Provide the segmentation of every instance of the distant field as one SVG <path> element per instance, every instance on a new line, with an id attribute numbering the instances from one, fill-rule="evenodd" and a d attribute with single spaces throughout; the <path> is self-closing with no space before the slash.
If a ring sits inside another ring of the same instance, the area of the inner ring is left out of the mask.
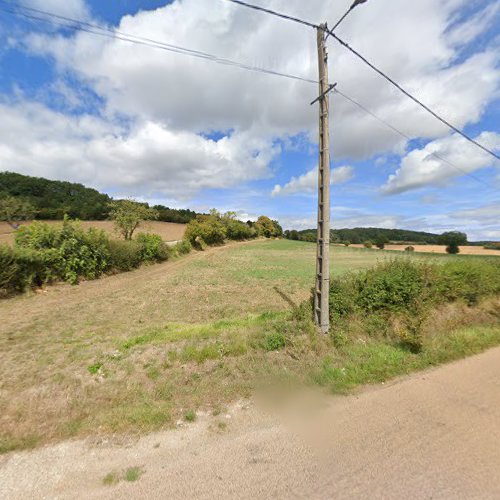
<path id="1" fill-rule="evenodd" d="M 480 246 L 469 246 L 460 246 L 460 254 L 467 255 L 493 255 L 500 256 L 500 250 L 491 250 L 485 249 Z M 446 254 L 446 247 L 439 245 L 410 245 L 413 246 L 416 252 L 435 253 Z M 386 251 L 387 250 L 404 251 L 409 245 L 393 245 L 389 244 L 385 246 Z M 363 245 L 357 244 L 356 244 L 350 246 L 363 249 Z"/>
<path id="2" fill-rule="evenodd" d="M 186 225 L 164 222 L 152 221 L 146 223 L 137 230 L 137 232 L 155 233 L 160 235 L 165 241 L 177 241 L 182 239 L 184 235 Z M 113 222 L 107 221 L 81 221 L 80 224 L 85 228 L 93 227 L 104 230 L 113 237 L 118 237 L 114 227 Z M 14 231 L 6 222 L 0 222 L 0 244 L 5 243 L 12 244 L 14 237 L 13 235 Z M 52 225 L 60 225 L 62 221 L 42 221 Z"/>

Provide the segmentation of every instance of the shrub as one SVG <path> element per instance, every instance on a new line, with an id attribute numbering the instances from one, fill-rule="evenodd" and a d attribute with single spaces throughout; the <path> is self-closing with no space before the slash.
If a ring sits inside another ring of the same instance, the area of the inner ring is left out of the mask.
<path id="1" fill-rule="evenodd" d="M 6 245 L 0 245 L 0 296 L 6 296 L 16 292 L 24 291 L 24 284 L 16 258 L 14 249 Z"/>
<path id="2" fill-rule="evenodd" d="M 124 272 L 132 270 L 140 266 L 142 259 L 142 246 L 137 241 L 123 240 L 109 240 L 108 245 L 111 257 L 110 262 L 110 267 L 115 270 Z"/>
<path id="3" fill-rule="evenodd" d="M 208 245 L 206 243 L 202 237 L 198 236 L 197 236 L 194 241 L 194 248 L 201 251 L 205 251 Z"/>
<path id="4" fill-rule="evenodd" d="M 437 269 L 439 280 L 438 284 L 440 297 L 446 301 L 463 300 L 470 305 L 476 304 L 483 297 L 500 294 L 500 262 L 496 262 L 496 256 L 491 259 L 485 260 L 476 260 L 470 259 L 458 261 L 450 262 L 438 268 Z"/>
<path id="5" fill-rule="evenodd" d="M 330 313 L 332 327 L 340 331 L 331 332 L 335 335 L 360 328 L 367 335 L 391 335 L 401 344 L 413 351 L 422 348 L 421 326 L 433 307 L 447 302 L 462 301 L 470 305 L 476 304 L 480 299 L 500 294 L 500 261 L 494 257 L 490 259 L 471 259 L 446 262 L 442 264 L 415 262 L 409 259 L 399 259 L 380 264 L 364 272 L 333 278 L 330 287 Z"/>
<path id="6" fill-rule="evenodd" d="M 389 310 L 394 311 L 406 310 L 416 305 L 418 301 L 424 300 L 428 282 L 431 278 L 433 267 L 422 264 L 417 264 L 405 259 L 397 259 L 389 262 L 380 264 L 362 274 L 358 279 L 358 294 L 359 306 L 365 311 Z"/>
<path id="7" fill-rule="evenodd" d="M 145 262 L 161 262 L 166 260 L 169 258 L 171 251 L 159 235 L 154 234 L 139 233 L 136 240 L 141 246 L 141 260 Z"/>
<path id="8" fill-rule="evenodd" d="M 255 237 L 256 233 L 255 229 L 240 221 L 235 219 L 229 218 L 224 218 L 224 223 L 226 227 L 226 237 L 231 240 L 241 240 L 250 239 Z"/>
<path id="9" fill-rule="evenodd" d="M 346 240 L 341 243 L 346 247 L 349 247 L 351 243 L 350 241 Z"/>
<path id="10" fill-rule="evenodd" d="M 372 242 L 370 241 L 365 241 L 363 244 L 364 247 L 367 248 L 371 249 L 373 246 Z"/>
<path id="11" fill-rule="evenodd" d="M 449 254 L 458 254 L 460 251 L 458 244 L 455 242 L 451 242 L 446 248 L 446 252 Z"/>
<path id="12" fill-rule="evenodd" d="M 492 242 L 485 244 L 483 248 L 489 250 L 500 250 L 500 242 Z"/>
<path id="13" fill-rule="evenodd" d="M 20 293 L 33 286 L 39 286 L 59 278 L 57 274 L 58 258 L 57 252 L 53 250 L 35 250 L 28 248 L 14 248 L 4 245 L 0 245 L 0 296 L 6 296 L 16 293 Z"/>
<path id="14" fill-rule="evenodd" d="M 284 348 L 286 344 L 286 340 L 284 336 L 281 332 L 273 332 L 266 335 L 263 340 L 262 347 L 267 351 L 276 351 Z"/>
<path id="15" fill-rule="evenodd" d="M 45 264 L 48 268 L 49 274 L 74 284 L 78 282 L 79 277 L 90 279 L 96 279 L 108 268 L 110 259 L 107 235 L 102 231 L 91 228 L 85 231 L 76 223 L 66 218 L 63 223 L 62 227 L 51 226 L 44 223 L 36 222 L 26 227 L 21 228 L 16 235 L 16 247 L 21 248 L 42 251 L 52 250 L 44 255 Z"/>
<path id="16" fill-rule="evenodd" d="M 176 253 L 180 255 L 184 255 L 188 254 L 192 251 L 192 247 L 191 243 L 187 240 L 183 240 L 179 242 L 173 248 Z"/>
<path id="17" fill-rule="evenodd" d="M 412 246 L 409 246 L 405 248 L 405 251 L 410 252 L 414 252 L 415 250 L 416 249 Z"/>
<path id="18" fill-rule="evenodd" d="M 186 228 L 185 237 L 193 246 L 196 246 L 196 239 L 199 238 L 209 245 L 218 245 L 223 244 L 226 237 L 226 228 L 220 218 L 214 215 L 208 216 L 198 216 L 196 219 L 189 222 Z"/>

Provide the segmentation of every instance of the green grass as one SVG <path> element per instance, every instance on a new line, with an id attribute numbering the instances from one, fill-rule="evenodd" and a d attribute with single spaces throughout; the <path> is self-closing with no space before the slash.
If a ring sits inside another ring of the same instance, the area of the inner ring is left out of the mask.
<path id="1" fill-rule="evenodd" d="M 395 377 L 473 355 L 500 344 L 500 326 L 477 326 L 458 329 L 445 336 L 440 337 L 439 341 L 429 345 L 420 353 L 413 353 L 401 347 L 380 342 L 371 342 L 360 344 L 353 344 L 338 351 L 334 357 L 325 357 L 320 367 L 312 372 L 311 379 L 316 384 L 327 387 L 334 393 L 345 393 L 358 386 L 383 382 Z"/>
<path id="2" fill-rule="evenodd" d="M 185 421 L 189 422 L 193 422 L 196 420 L 197 416 L 195 411 L 191 410 L 189 410 L 189 411 L 185 413 L 184 418 Z"/>
<path id="3" fill-rule="evenodd" d="M 130 467 L 120 472 L 114 471 L 107 474 L 102 480 L 103 485 L 108 486 L 114 486 L 123 480 L 129 482 L 134 482 L 140 479 L 140 478 L 144 472 L 142 468 L 137 466 L 133 467 Z"/>
<path id="4" fill-rule="evenodd" d="M 144 433 L 173 426 L 190 412 L 202 410 L 215 413 L 237 399 L 250 396 L 269 380 L 293 384 L 316 384 L 337 392 L 346 392 L 364 383 L 376 383 L 395 376 L 481 351 L 500 342 L 500 327 L 491 314 L 476 313 L 465 322 L 467 311 L 461 312 L 451 326 L 441 321 L 436 338 L 431 339 L 421 353 L 415 354 L 395 345 L 363 337 L 326 339 L 318 335 L 298 305 L 309 298 L 315 270 L 315 245 L 288 241 L 258 241 L 192 254 L 176 262 L 150 266 L 95 282 L 85 282 L 77 287 L 55 286 L 45 293 L 2 301 L 2 321 L 0 325 L 0 412 L 3 418 L 0 433 L 0 454 L 73 437 L 82 437 L 97 433 Z M 366 268 L 388 257 L 380 251 L 339 247 L 332 247 L 332 270 L 335 275 Z M 445 262 L 456 257 L 432 255 L 433 259 Z M 425 259 L 429 257 L 396 254 L 398 258 Z"/>
<path id="5" fill-rule="evenodd" d="M 139 467 L 132 467 L 127 469 L 126 470 L 124 476 L 124 480 L 130 482 L 134 482 L 136 481 L 140 478 L 143 473 L 142 469 Z"/>

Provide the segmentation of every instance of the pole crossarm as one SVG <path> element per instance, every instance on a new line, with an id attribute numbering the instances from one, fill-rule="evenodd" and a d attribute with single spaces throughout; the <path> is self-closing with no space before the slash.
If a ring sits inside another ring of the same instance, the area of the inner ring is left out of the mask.
<path id="1" fill-rule="evenodd" d="M 313 105 L 317 102 L 322 99 L 333 90 L 334 90 L 337 85 L 337 81 L 336 83 L 332 84 L 329 85 L 329 88 L 314 100 L 309 104 Z"/>

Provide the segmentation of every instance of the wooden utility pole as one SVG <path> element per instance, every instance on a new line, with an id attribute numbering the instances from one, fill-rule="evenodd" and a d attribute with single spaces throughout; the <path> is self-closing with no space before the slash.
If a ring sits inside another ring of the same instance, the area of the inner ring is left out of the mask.
<path id="1" fill-rule="evenodd" d="M 329 330 L 329 295 L 330 273 L 329 262 L 330 226 L 330 162 L 329 139 L 329 93 L 332 89 L 328 81 L 328 54 L 326 44 L 326 25 L 322 24 L 317 31 L 318 58 L 319 68 L 319 115 L 319 160 L 318 183 L 318 218 L 316 279 L 314 299 L 315 321 L 322 333 L 327 334 Z"/>

